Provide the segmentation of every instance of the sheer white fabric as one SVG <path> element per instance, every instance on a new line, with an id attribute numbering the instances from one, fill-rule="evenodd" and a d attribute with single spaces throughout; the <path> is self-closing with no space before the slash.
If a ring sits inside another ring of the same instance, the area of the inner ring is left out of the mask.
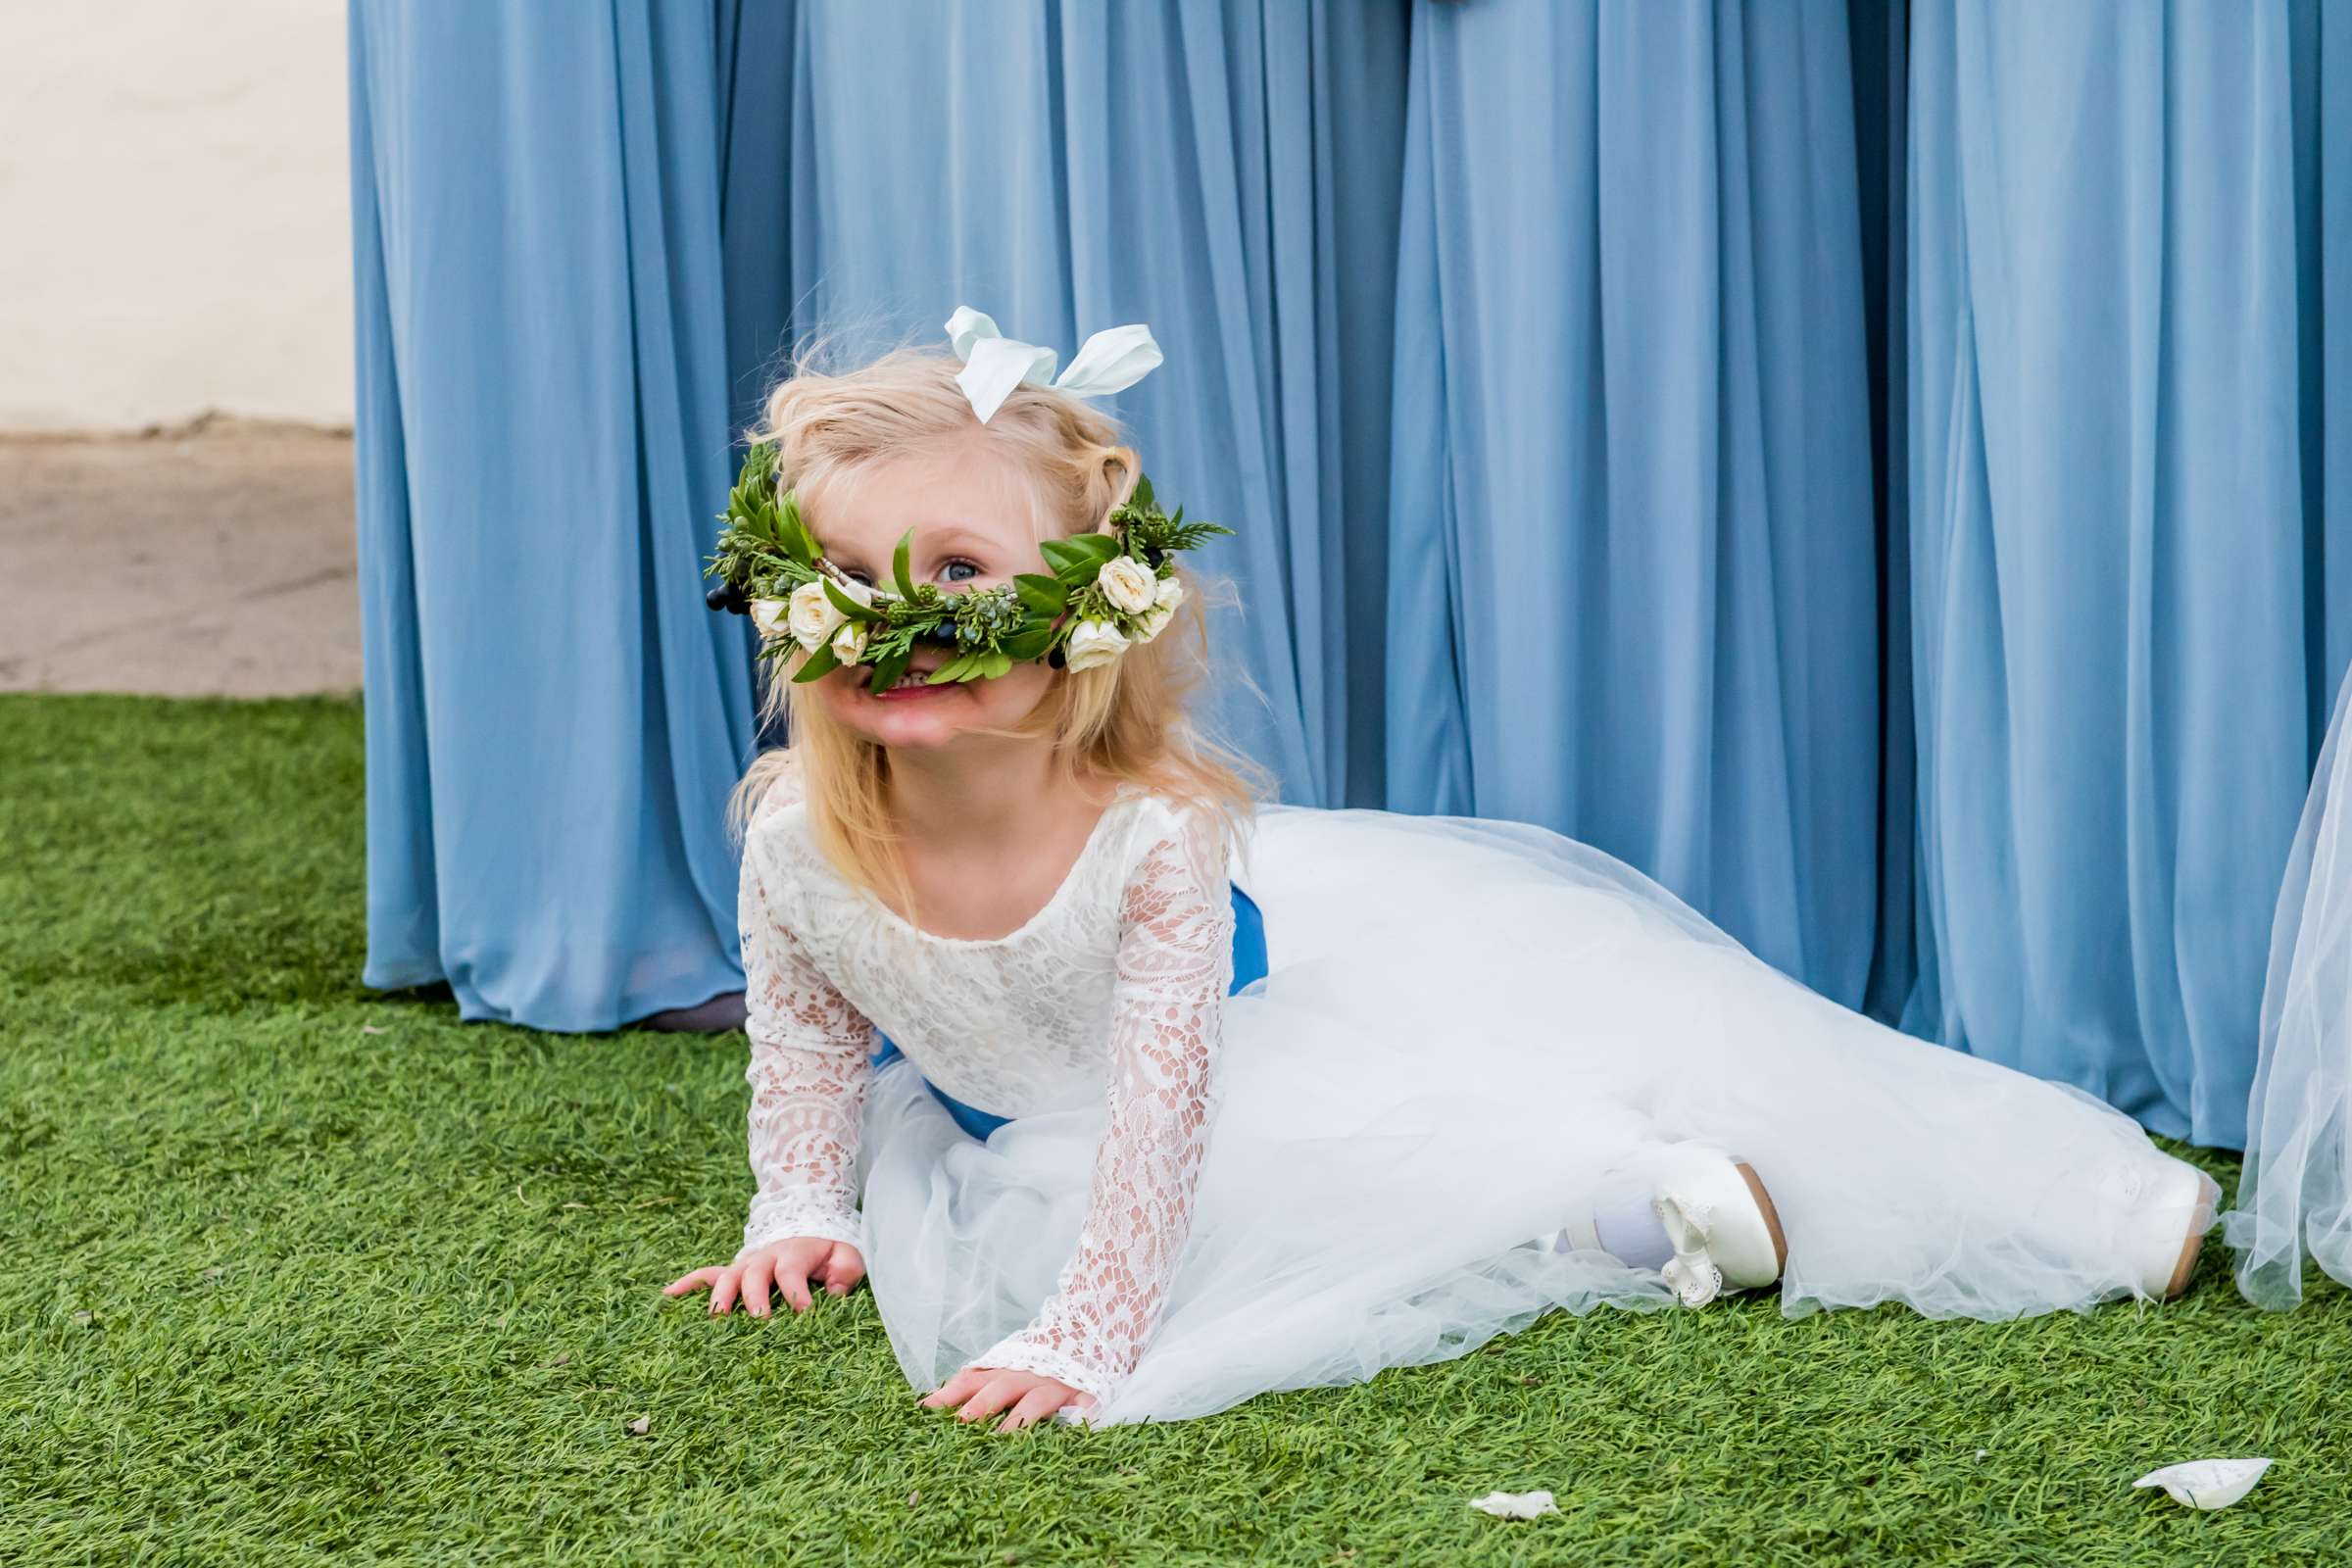
<path id="1" fill-rule="evenodd" d="M 790 935 L 746 956 L 790 977 L 764 1015 L 795 1020 L 797 1105 L 824 1135 L 792 1144 L 792 1171 L 761 1170 L 761 1205 L 801 1182 L 812 1209 L 840 1221 L 845 1185 L 862 1191 L 860 1246 L 893 1350 L 913 1385 L 930 1390 L 969 1363 L 1042 1370 L 1097 1396 L 1094 1424 L 1202 1415 L 1269 1390 L 1361 1381 L 1388 1367 L 1453 1356 L 1552 1309 L 1672 1304 L 1659 1270 L 1541 1245 L 1598 1193 L 1622 1188 L 1678 1144 L 1701 1141 L 1749 1158 L 1772 1192 L 1789 1238 L 1784 1312 L 1902 1300 L 1927 1315 L 2003 1318 L 2155 1293 L 2218 1196 L 2209 1178 L 2156 1151 L 2136 1123 L 2084 1095 L 1895 1033 L 1819 998 L 1766 966 L 1650 881 L 1601 853 L 1527 823 L 1263 807 L 1234 869 L 1186 811 L 1132 790 L 1115 801 L 1047 907 L 1005 939 L 975 942 L 925 935 L 836 875 L 808 838 L 805 810 L 771 808 L 747 839 L 748 920 Z M 1230 999 L 1229 868 L 1264 909 L 1270 973 Z M 867 1019 L 905 1054 L 868 1077 L 856 1132 L 818 1063 L 862 1059 Z M 982 1142 L 962 1133 L 921 1078 L 982 1109 L 1016 1118 Z"/>
<path id="2" fill-rule="evenodd" d="M 2282 1310 L 2300 1302 L 2307 1259 L 2340 1283 L 2352 1285 L 2352 752 L 2343 735 L 2352 707 L 2352 677 L 2340 692 L 2287 867 L 2275 916 L 2238 1207 L 2226 1217 L 2228 1244 L 2239 1252 L 2236 1273 L 2242 1295 L 2260 1306 Z"/>

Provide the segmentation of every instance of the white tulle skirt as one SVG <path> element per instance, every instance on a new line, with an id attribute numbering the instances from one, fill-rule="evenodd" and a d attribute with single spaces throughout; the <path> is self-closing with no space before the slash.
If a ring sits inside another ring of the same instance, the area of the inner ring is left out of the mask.
<path id="1" fill-rule="evenodd" d="M 2088 1096 L 1902 1035 L 1818 997 L 1754 958 L 1661 888 L 1603 854 L 1530 824 L 1272 806 L 1235 877 L 1264 910 L 1270 974 L 1228 1001 L 1221 1067 L 1224 1093 L 1186 1251 L 1161 1324 L 1135 1372 L 1091 1418 L 1096 1424 L 1206 1415 L 1268 1390 L 1353 1383 L 1393 1366 L 1451 1358 L 1552 1308 L 1670 1306 L 1657 1272 L 1531 1244 L 1676 1143 L 1701 1141 L 1748 1158 L 1772 1193 L 1788 1237 L 1784 1312 L 1899 1301 L 1933 1317 L 2011 1318 L 2145 1292 L 2151 1193 L 2181 1193 L 2183 1165 L 2155 1150 L 2137 1124 Z M 977 1142 L 958 1129 L 903 1056 L 881 1070 L 870 1094 L 862 1151 L 868 1272 L 897 1358 L 917 1388 L 933 1388 L 1034 1314 L 1075 1246 L 1102 1111 L 1027 1116 Z M 2155 1227 L 2182 1239 L 2219 1195 L 2200 1173 Z"/>
<path id="2" fill-rule="evenodd" d="M 2331 1279 L 2352 1286 L 2352 752 L 2344 733 L 2352 712 L 2352 676 L 2339 695 L 2284 877 L 2275 917 L 2237 1210 L 2226 1216 L 2228 1245 L 2238 1251 L 2237 1278 L 2242 1293 L 2257 1305 L 2283 1310 L 2299 1303 L 2306 1262 L 2315 1260 Z"/>

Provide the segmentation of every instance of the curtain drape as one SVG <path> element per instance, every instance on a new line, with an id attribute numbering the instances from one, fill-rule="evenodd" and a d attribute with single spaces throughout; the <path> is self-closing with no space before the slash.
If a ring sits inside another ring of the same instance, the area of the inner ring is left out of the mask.
<path id="1" fill-rule="evenodd" d="M 1853 112 L 1845 10 L 1838 4 L 1641 3 L 1425 6 L 1415 17 L 1398 307 L 1388 680 L 1390 803 L 1401 808 L 1528 818 L 1600 846 L 1657 877 L 1777 965 L 1849 1004 L 1863 1002 L 1875 949 L 1880 857 L 1880 631 Z"/>
<path id="2" fill-rule="evenodd" d="M 746 401 L 796 337 L 827 331 L 852 353 L 900 341 L 938 341 L 952 307 L 967 302 L 993 315 L 1008 334 L 1072 353 L 1085 333 L 1124 321 L 1147 320 L 1167 353 L 1165 366 L 1117 401 L 1162 496 L 1240 530 L 1202 563 L 1235 578 L 1244 610 L 1213 612 L 1215 638 L 1250 684 L 1222 691 L 1210 721 L 1278 775 L 1285 799 L 1315 805 L 1378 804 L 1382 788 L 1381 605 L 1385 575 L 1389 380 L 1407 9 L 1343 0 L 1170 0 L 1103 6 L 1014 0 L 986 7 L 923 0 L 887 6 L 807 5 L 782 15 L 741 10 L 728 152 L 729 200 L 765 216 L 763 233 L 730 227 L 730 304 L 739 318 L 734 389 Z"/>
<path id="3" fill-rule="evenodd" d="M 2026 9 L 1976 5 L 1915 7 L 1910 78 L 1909 513 L 1921 845 L 1920 981 L 1906 1022 L 1945 1043 L 2092 1091 L 2162 1132 L 2230 1147 L 2242 1140 L 2270 909 L 2298 815 L 2323 705 L 2306 507 L 2301 403 L 2320 319 L 2300 307 L 2295 18 L 2287 6 L 2115 3 Z"/>
<path id="4" fill-rule="evenodd" d="M 1117 402 L 1163 493 L 1242 531 L 1213 553 L 1241 593 L 1214 620 L 1234 673 L 1208 716 L 1299 802 L 1529 818 L 1624 856 L 1799 979 L 1947 1044 L 2093 1090 L 2162 1131 L 2228 1146 L 2242 1137 L 2272 909 L 2331 698 L 2351 654 L 2345 401 L 2328 394 L 2347 348 L 2345 18 L 2313 0 L 2085 0 L 2065 7 L 1738 0 L 1134 0 L 406 5 L 351 0 L 361 531 L 368 689 L 370 984 L 452 983 L 467 1015 L 595 1029 L 735 986 L 732 862 L 718 808 L 754 739 L 745 628 L 702 610 L 699 573 L 742 428 L 789 346 L 821 328 L 850 350 L 938 336 L 959 301 L 1066 355 L 1092 329 L 1149 320 L 1167 365 Z"/>
<path id="5" fill-rule="evenodd" d="M 2261 1306 L 2285 1309 L 2300 1302 L 2308 1263 L 2352 1286 L 2352 756 L 2344 734 L 2352 715 L 2352 678 L 2346 677 L 2352 574 L 2352 401 L 2341 394 L 2341 367 L 2352 363 L 2352 10 L 2301 0 L 2290 11 L 2301 344 L 2299 396 L 2304 544 L 2304 638 L 2312 732 L 2319 735 L 2327 692 L 2336 693 L 2271 926 L 2241 1185 L 2227 1224 L 2241 1293 Z"/>
<path id="6" fill-rule="evenodd" d="M 564 7 L 411 5 L 353 0 L 350 44 L 359 407 L 356 434 L 368 739 L 368 985 L 450 983 L 465 1016 L 592 1031 L 741 987 L 734 933 L 735 870 L 721 810 L 751 747 L 748 649 L 741 623 L 704 609 L 698 558 L 730 480 L 721 305 L 712 17 L 707 8 L 631 0 Z"/>

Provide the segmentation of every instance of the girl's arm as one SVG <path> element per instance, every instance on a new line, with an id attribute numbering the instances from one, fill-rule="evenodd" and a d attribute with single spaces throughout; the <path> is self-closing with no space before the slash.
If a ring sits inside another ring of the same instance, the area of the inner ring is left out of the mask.
<path id="1" fill-rule="evenodd" d="M 1156 1325 L 1191 1227 L 1193 1196 L 1214 1119 L 1223 1004 L 1232 977 L 1233 911 L 1223 841 L 1211 818 L 1170 812 L 1130 876 L 1124 897 L 1124 930 L 1116 964 L 1109 1075 L 1109 1123 L 1096 1156 L 1089 1204 L 1076 1250 L 1036 1319 L 974 1360 L 975 1367 L 1038 1372 L 1100 1399 L 1134 1368 Z"/>
<path id="2" fill-rule="evenodd" d="M 743 860 L 739 905 L 750 1043 L 749 1156 L 758 1186 L 745 1231 L 745 1250 L 790 1237 L 812 1237 L 860 1245 L 855 1172 L 862 1102 L 870 1074 L 873 1027 L 811 962 L 768 897 L 755 824 Z M 777 789 L 762 808 L 762 818 L 776 808 Z"/>

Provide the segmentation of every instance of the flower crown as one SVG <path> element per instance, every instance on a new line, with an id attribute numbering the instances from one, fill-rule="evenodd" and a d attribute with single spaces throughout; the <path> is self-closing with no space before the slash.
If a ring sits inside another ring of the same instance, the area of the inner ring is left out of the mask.
<path id="1" fill-rule="evenodd" d="M 823 557 L 802 516 L 795 491 L 776 495 L 777 448 L 763 442 L 750 449 L 722 518 L 724 525 L 705 575 L 721 579 L 705 597 L 712 609 L 751 614 L 762 637 L 762 660 L 799 648 L 808 656 L 791 679 L 810 682 L 844 665 L 870 665 L 869 690 L 883 691 L 900 680 L 917 642 L 944 643 L 955 655 L 927 676 L 927 685 L 1002 676 L 1019 662 L 1041 661 L 1076 671 L 1114 662 L 1129 647 L 1153 640 L 1167 624 L 1186 592 L 1171 558 L 1233 529 L 1161 514 L 1146 476 L 1098 531 L 1044 542 L 1040 549 L 1053 574 L 1021 573 L 1009 584 L 950 594 L 909 579 L 910 529 L 899 540 L 893 560 L 893 592 L 857 583 Z M 1124 390 L 1162 362 L 1148 325 L 1131 324 L 1094 333 L 1058 378 L 1054 351 L 1003 337 L 992 318 L 960 306 L 946 326 L 964 368 L 956 381 L 984 425 L 1020 384 L 1039 384 L 1083 397 Z"/>
<path id="2" fill-rule="evenodd" d="M 1232 529 L 1160 512 L 1148 478 L 1139 477 L 1133 493 L 1107 519 L 1108 530 L 1044 541 L 1040 549 L 1053 574 L 1021 573 L 1008 584 L 950 594 L 909 580 L 910 528 L 893 554 L 893 593 L 852 580 L 822 555 L 804 520 L 795 491 L 776 492 L 775 447 L 764 443 L 753 447 L 742 467 L 707 575 L 721 579 L 706 598 L 713 609 L 751 614 L 762 637 L 761 659 L 800 650 L 809 656 L 791 679 L 810 682 L 843 665 L 868 665 L 871 690 L 885 690 L 902 676 L 917 642 L 945 643 L 956 655 L 928 675 L 928 685 L 1001 676 L 1020 662 L 1040 660 L 1077 671 L 1114 662 L 1131 646 L 1152 641 L 1165 627 L 1185 594 L 1172 557 Z"/>

